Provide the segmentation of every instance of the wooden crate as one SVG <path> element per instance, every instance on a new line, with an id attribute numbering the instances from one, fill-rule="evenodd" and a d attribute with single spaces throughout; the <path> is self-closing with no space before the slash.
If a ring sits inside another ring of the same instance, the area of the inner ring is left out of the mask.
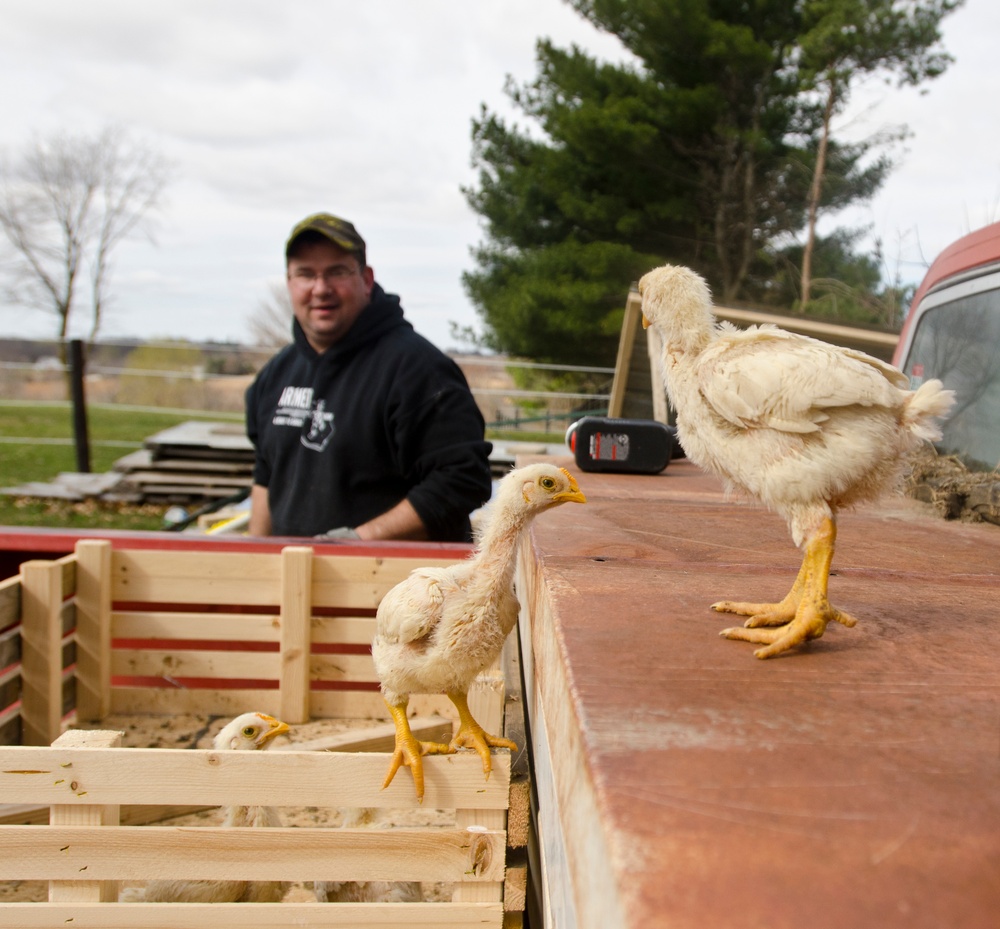
<path id="1" fill-rule="evenodd" d="M 50 747 L 0 747 L 0 795 L 14 803 L 51 805 L 50 825 L 0 825 L 0 878 L 50 881 L 49 903 L 7 903 L 0 910 L 0 928 L 15 929 L 74 926 L 106 929 L 168 926 L 181 929 L 222 925 L 255 927 L 304 926 L 494 926 L 505 926 L 503 895 L 510 757 L 498 752 L 488 782 L 474 753 L 426 758 L 426 804 L 438 809 L 456 809 L 456 827 L 451 829 L 346 829 L 331 827 L 257 829 L 119 825 L 118 810 L 125 805 L 179 805 L 262 804 L 288 806 L 404 808 L 416 805 L 410 780 L 400 776 L 387 790 L 380 790 L 387 754 L 283 751 L 253 753 L 204 750 L 119 748 L 120 731 L 68 731 Z M 453 902 L 401 904 L 200 904 L 116 903 L 119 883 L 156 878 L 279 880 L 410 880 L 454 883 Z"/>
<path id="2" fill-rule="evenodd" d="M 23 744 L 48 745 L 60 735 L 67 712 L 75 709 L 77 719 L 93 724 L 112 714 L 203 714 L 235 716 L 249 708 L 270 713 L 293 725 L 314 718 L 386 718 L 369 651 L 377 605 L 385 592 L 417 566 L 450 564 L 453 560 L 362 555 L 316 555 L 311 547 L 289 546 L 276 553 L 137 550 L 113 549 L 108 541 L 83 540 L 72 555 L 53 561 L 24 562 L 9 602 L 20 601 L 20 714 Z M 503 724 L 503 676 L 497 669 L 480 677 L 470 693 L 470 707 L 485 728 L 494 732 Z M 455 715 L 446 697 L 415 695 L 409 708 L 414 715 Z"/>
<path id="3" fill-rule="evenodd" d="M 369 651 L 377 605 L 384 593 L 417 566 L 451 564 L 455 559 L 380 557 L 363 554 L 316 555 L 311 547 L 287 546 L 280 553 L 131 550 L 113 548 L 108 541 L 79 541 L 72 555 L 53 561 L 29 561 L 0 591 L 0 632 L 18 633 L 20 644 L 20 703 L 7 712 L 20 715 L 22 745 L 0 749 L 3 771 L 59 770 L 53 751 L 82 751 L 59 737 L 69 718 L 96 724 L 113 714 L 197 714 L 234 716 L 249 709 L 272 713 L 292 725 L 316 718 L 386 719 Z M 454 904 L 409 904 L 421 909 L 388 917 L 328 905 L 338 915 L 318 915 L 314 904 L 300 923 L 284 903 L 279 916 L 226 911 L 224 923 L 254 925 L 519 925 L 525 899 L 524 822 L 528 815 L 525 775 L 515 778 L 515 843 L 504 892 L 504 841 L 510 795 L 510 757 L 497 751 L 492 778 L 485 782 L 477 755 L 428 757 L 426 807 L 459 810 L 452 843 L 471 826 L 486 828 L 491 864 L 488 881 L 455 856 L 423 880 L 457 881 Z M 23 779 L 3 780 L 0 795 L 19 815 L 0 819 L 0 861 L 18 862 L 17 874 L 0 865 L 0 880 L 19 879 L 28 872 L 59 883 L 72 877 L 57 855 L 29 865 L 20 850 L 51 836 L 22 812 L 43 804 L 90 811 L 51 822 L 106 831 L 88 837 L 99 882 L 132 879 L 132 863 L 151 839 L 141 809 L 188 809 L 243 800 L 220 789 L 203 759 L 207 780 L 180 778 L 184 790 L 145 796 L 139 786 L 150 781 L 163 786 L 155 765 L 165 765 L 163 750 L 108 748 L 73 756 L 73 766 L 88 764 L 86 801 L 27 790 Z M 390 759 L 386 753 L 343 754 L 298 752 L 234 753 L 256 767 L 265 756 L 269 780 L 268 805 L 402 807 L 414 804 L 411 778 L 399 776 L 387 792 L 378 790 Z M 290 837 L 243 838 L 248 879 L 273 853 L 252 843 L 278 842 L 276 854 L 288 854 L 294 880 L 313 880 L 305 859 L 316 853 L 327 865 L 327 846 L 345 842 L 351 830 L 333 830 L 309 853 L 298 848 L 306 830 L 292 829 Z M 500 665 L 478 678 L 469 695 L 472 713 L 491 732 L 505 729 L 505 709 L 522 715 L 522 703 L 508 700 Z M 125 915 L 106 916 L 107 904 L 73 900 L 74 926 L 163 926 L 161 905 L 146 904 L 151 922 L 130 903 Z M 58 894 L 49 905 L 25 904 L 3 926 L 63 925 Z M 454 716 L 454 706 L 442 695 L 414 695 L 409 709 L 416 717 Z M 170 926 L 208 926 L 205 909 L 172 904 Z M 184 863 L 195 853 L 170 851 L 182 831 L 170 830 L 148 858 Z M 390 859 L 410 862 L 394 878 L 427 873 L 416 837 L 414 845 Z M 326 880 L 371 879 L 372 869 L 345 876 L 316 874 Z M 311 785 L 304 792 L 292 770 L 303 770 Z M 104 823 L 118 823 L 118 810 L 129 825 L 115 825 L 111 842 Z M 184 759 L 221 755 L 183 750 Z M 64 834 L 44 847 L 67 848 Z M 153 863 L 142 874 L 165 876 Z M 330 852 L 334 865 L 347 854 Z M 306 759 L 298 769 L 288 758 Z"/>

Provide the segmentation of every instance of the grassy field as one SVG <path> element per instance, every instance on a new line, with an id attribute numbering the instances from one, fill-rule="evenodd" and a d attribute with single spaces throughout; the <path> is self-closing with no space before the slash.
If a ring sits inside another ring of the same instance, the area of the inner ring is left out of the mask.
<path id="1" fill-rule="evenodd" d="M 77 471 L 71 408 L 66 402 L 34 403 L 0 400 L 0 487 L 11 487 L 30 481 L 50 482 L 58 473 Z M 0 525 L 151 530 L 162 528 L 165 506 L 109 504 L 91 500 L 77 503 L 0 495 Z M 105 405 L 92 405 L 88 408 L 91 472 L 108 472 L 116 460 L 141 446 L 146 438 L 179 423 L 191 420 L 211 420 L 242 421 L 238 414 L 166 410 Z M 526 440 L 547 443 L 562 443 L 563 433 L 488 432 L 488 437 L 495 440 Z"/>
<path id="2" fill-rule="evenodd" d="M 68 403 L 31 403 L 0 401 L 0 487 L 15 486 L 27 481 L 50 481 L 59 473 L 77 471 L 71 407 Z M 165 506 L 107 504 L 94 501 L 75 503 L 0 495 L 0 525 L 82 528 L 161 529 Z M 95 473 L 109 471 L 116 460 L 141 446 L 147 437 L 181 422 L 200 419 L 240 421 L 239 415 L 93 405 L 88 408 L 91 469 Z"/>

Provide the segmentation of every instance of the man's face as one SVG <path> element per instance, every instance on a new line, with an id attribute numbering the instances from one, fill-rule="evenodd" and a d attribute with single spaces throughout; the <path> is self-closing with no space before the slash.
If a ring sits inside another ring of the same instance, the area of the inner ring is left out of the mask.
<path id="1" fill-rule="evenodd" d="M 323 352 L 345 336 L 369 301 L 374 280 L 373 271 L 369 267 L 360 268 L 354 255 L 339 248 L 330 241 L 303 243 L 287 261 L 287 281 L 293 312 L 311 346 L 318 352 Z"/>

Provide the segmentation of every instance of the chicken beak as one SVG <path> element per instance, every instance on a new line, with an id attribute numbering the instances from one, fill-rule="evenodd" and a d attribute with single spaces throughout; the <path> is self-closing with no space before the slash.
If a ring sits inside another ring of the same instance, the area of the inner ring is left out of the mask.
<path id="1" fill-rule="evenodd" d="M 651 324 L 647 316 L 643 312 L 642 317 L 642 327 L 644 330 L 649 328 Z"/>
<path id="2" fill-rule="evenodd" d="M 269 729 L 260 736 L 260 744 L 265 744 L 277 736 L 288 732 L 290 727 L 285 723 L 265 714 L 261 714 L 262 718 L 269 723 Z"/>
<path id="3" fill-rule="evenodd" d="M 557 503 L 571 502 L 582 503 L 586 503 L 586 497 L 580 489 L 574 477 L 565 469 L 561 469 L 569 481 L 569 490 L 563 491 L 556 494 L 551 499 Z"/>

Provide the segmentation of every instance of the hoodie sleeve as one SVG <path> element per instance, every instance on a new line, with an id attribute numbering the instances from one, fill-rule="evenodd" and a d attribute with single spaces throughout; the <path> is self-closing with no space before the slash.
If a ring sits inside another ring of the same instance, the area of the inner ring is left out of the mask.
<path id="1" fill-rule="evenodd" d="M 449 359 L 445 359 L 431 371 L 424 367 L 424 391 L 410 391 L 397 408 L 393 420 L 396 443 L 401 459 L 399 463 L 411 486 L 407 498 L 427 527 L 430 538 L 437 541 L 470 541 L 469 514 L 489 499 L 492 487 L 489 460 L 492 445 L 484 440 L 484 420 L 461 372 Z"/>

